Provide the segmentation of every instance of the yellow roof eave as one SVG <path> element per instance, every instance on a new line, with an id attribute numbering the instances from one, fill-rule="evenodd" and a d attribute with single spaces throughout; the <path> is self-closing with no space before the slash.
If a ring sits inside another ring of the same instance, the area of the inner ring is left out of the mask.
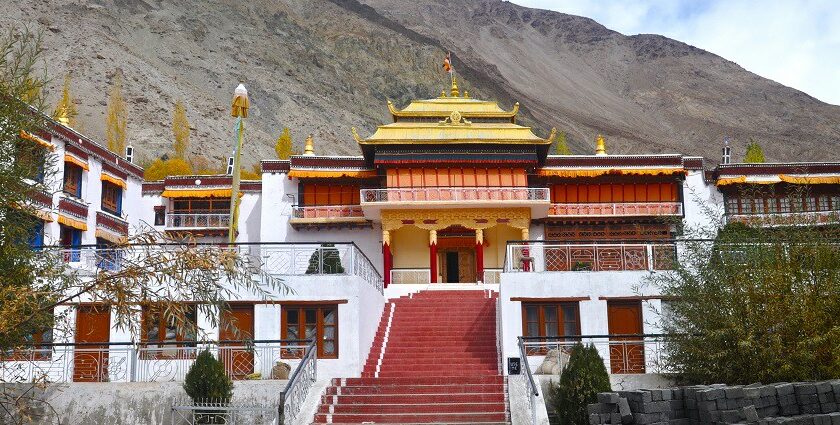
<path id="1" fill-rule="evenodd" d="M 439 102 L 442 105 L 451 105 L 451 107 L 427 110 L 405 110 L 408 108 L 401 110 L 396 108 L 389 99 L 387 103 L 389 111 L 394 117 L 440 117 L 448 115 L 454 111 L 458 111 L 466 118 L 471 118 L 475 117 L 482 118 L 512 118 L 518 114 L 520 105 L 517 101 L 509 112 L 500 108 L 493 102 L 484 102 L 482 103 L 495 105 L 498 110 L 492 111 L 479 111 L 461 110 L 465 108 L 457 108 L 464 104 Z M 415 102 L 433 103 L 429 101 L 415 101 Z"/>

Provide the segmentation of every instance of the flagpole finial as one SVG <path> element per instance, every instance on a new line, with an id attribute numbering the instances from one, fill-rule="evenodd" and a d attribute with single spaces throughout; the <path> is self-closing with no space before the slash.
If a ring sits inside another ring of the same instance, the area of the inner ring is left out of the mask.
<path id="1" fill-rule="evenodd" d="M 459 91 L 454 73 L 452 73 L 452 82 L 451 93 L 450 91 L 451 96 L 455 97 L 459 96 Z"/>

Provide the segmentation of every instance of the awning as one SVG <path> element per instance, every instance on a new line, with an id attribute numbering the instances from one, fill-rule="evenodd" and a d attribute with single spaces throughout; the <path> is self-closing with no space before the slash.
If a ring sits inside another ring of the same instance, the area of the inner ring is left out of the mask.
<path id="1" fill-rule="evenodd" d="M 296 170 L 289 170 L 288 177 L 301 178 L 339 178 L 343 177 L 356 178 L 368 178 L 377 177 L 377 172 L 373 170 Z"/>
<path id="2" fill-rule="evenodd" d="M 232 194 L 232 188 L 196 188 L 194 189 L 165 189 L 160 196 L 170 198 L 230 198 Z M 238 196 L 242 197 L 244 193 L 240 191 Z"/>
<path id="3" fill-rule="evenodd" d="M 127 189 L 127 186 L 126 181 L 118 177 L 107 174 L 103 172 L 101 175 L 101 181 L 108 182 L 116 185 L 122 188 L 123 189 Z"/>
<path id="4" fill-rule="evenodd" d="M 68 162 L 78 166 L 85 170 L 85 171 L 89 171 L 89 167 L 86 161 L 84 161 L 74 156 L 69 154 L 65 154 L 64 159 L 65 162 Z"/>
<path id="5" fill-rule="evenodd" d="M 87 231 L 88 229 L 86 222 L 76 218 L 72 218 L 59 214 L 58 217 L 58 223 L 83 231 Z"/>
<path id="6" fill-rule="evenodd" d="M 781 174 L 777 177 L 783 182 L 794 184 L 803 184 L 807 185 L 812 184 L 840 184 L 840 176 L 793 176 Z"/>
<path id="7" fill-rule="evenodd" d="M 722 186 L 734 184 L 760 184 L 764 185 L 771 184 L 775 184 L 782 181 L 776 176 L 738 176 L 740 177 L 719 178 L 716 183 L 717 186 Z"/>
<path id="8" fill-rule="evenodd" d="M 127 241 L 127 237 L 124 235 L 120 235 L 100 228 L 96 228 L 95 237 L 103 239 L 116 244 L 123 244 Z"/>
<path id="9" fill-rule="evenodd" d="M 663 175 L 684 174 L 685 170 L 681 168 L 642 169 L 611 169 L 540 169 L 538 173 L 540 176 L 563 177 L 567 178 L 582 177 L 596 177 L 606 175 Z"/>
<path id="10" fill-rule="evenodd" d="M 25 131 L 21 129 L 20 133 L 20 137 L 23 139 L 32 141 L 39 145 L 44 147 L 52 151 L 55 149 L 55 145 L 39 137 Z"/>

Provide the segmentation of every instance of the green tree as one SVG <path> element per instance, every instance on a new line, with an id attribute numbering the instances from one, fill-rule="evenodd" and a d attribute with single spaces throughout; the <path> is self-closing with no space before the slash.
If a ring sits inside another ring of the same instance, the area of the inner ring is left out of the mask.
<path id="1" fill-rule="evenodd" d="M 762 149 L 759 144 L 750 138 L 744 159 L 744 163 L 762 163 L 766 162 L 764 154 Z"/>
<path id="2" fill-rule="evenodd" d="M 663 313 L 663 332 L 673 335 L 665 346 L 665 368 L 675 371 L 686 384 L 723 383 L 732 384 L 833 379 L 840 376 L 840 327 L 837 319 L 840 308 L 840 253 L 836 246 L 840 231 L 837 227 L 817 226 L 813 218 L 785 222 L 788 226 L 764 227 L 759 220 L 747 224 L 735 222 L 724 227 L 713 241 L 682 242 L 675 268 L 672 273 L 659 273 L 649 279 L 665 296 L 674 298 Z M 715 234 L 715 229 L 690 229 L 686 234 L 692 238 Z M 763 198 L 770 189 L 751 188 L 745 196 Z M 802 194 L 791 194 L 800 201 L 808 192 L 802 188 Z"/>
<path id="3" fill-rule="evenodd" d="M 285 160 L 289 159 L 292 153 L 292 141 L 289 129 L 285 126 L 275 145 L 275 149 L 278 159 Z"/>
<path id="4" fill-rule="evenodd" d="M 175 158 L 186 159 L 190 141 L 190 125 L 188 120 L 183 102 L 178 100 L 175 105 L 173 115 L 172 128 L 174 139 L 173 149 L 175 156 Z"/>
<path id="5" fill-rule="evenodd" d="M 108 109 L 106 121 L 106 136 L 108 149 L 120 156 L 124 156 L 127 137 L 127 111 L 125 102 L 122 93 L 122 77 L 121 73 L 117 73 L 114 78 L 114 83 L 109 94 Z"/>
<path id="6" fill-rule="evenodd" d="M 566 134 L 564 131 L 560 131 L 556 137 L 555 144 L 555 155 L 571 155 L 571 152 L 567 144 L 566 138 Z"/>
<path id="7" fill-rule="evenodd" d="M 338 250 L 334 246 L 336 245 L 329 243 L 325 243 L 311 255 L 306 273 L 307 274 L 340 274 L 344 273 L 344 269 L 341 263 L 340 254 Z"/>
<path id="8" fill-rule="evenodd" d="M 62 90 L 62 96 L 58 104 L 53 113 L 53 118 L 66 125 L 72 127 L 76 127 L 76 118 L 78 114 L 77 109 L 73 101 L 71 93 L 71 78 L 69 74 L 65 76 L 64 83 Z"/>
<path id="9" fill-rule="evenodd" d="M 233 384 L 230 378 L 225 372 L 224 365 L 211 354 L 209 350 L 204 350 L 196 357 L 195 361 L 186 374 L 183 386 L 185 391 L 194 401 L 211 400 L 225 402 L 229 402 L 233 394 Z"/>
<path id="10" fill-rule="evenodd" d="M 603 361 L 596 348 L 592 344 L 585 346 L 578 342 L 572 349 L 569 361 L 563 369 L 559 383 L 550 389 L 555 410 L 561 420 L 561 424 L 576 425 L 582 425 L 589 424 L 589 420 L 586 405 L 597 402 L 597 393 L 611 391 L 609 377 Z"/>

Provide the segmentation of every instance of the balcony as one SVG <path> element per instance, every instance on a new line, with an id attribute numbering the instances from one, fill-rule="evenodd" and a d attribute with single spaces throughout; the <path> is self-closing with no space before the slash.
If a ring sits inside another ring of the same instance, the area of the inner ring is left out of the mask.
<path id="1" fill-rule="evenodd" d="M 532 207 L 532 218 L 540 218 L 546 215 L 550 200 L 550 194 L 548 188 L 516 187 L 416 187 L 409 188 L 362 189 L 360 194 L 361 204 L 367 218 L 377 218 L 381 208 L 427 209 L 445 207 L 470 208 L 503 207 Z"/>
<path id="2" fill-rule="evenodd" d="M 550 206 L 548 215 L 551 217 L 635 217 L 646 216 L 681 217 L 683 213 L 682 202 L 623 202 L 621 203 L 555 203 Z"/>
<path id="3" fill-rule="evenodd" d="M 294 205 L 292 208 L 292 214 L 290 222 L 293 226 L 298 225 L 347 224 L 367 224 L 368 220 L 365 217 L 361 206 L 357 205 L 312 206 L 304 206 Z"/>
<path id="4" fill-rule="evenodd" d="M 640 271 L 669 270 L 673 268 L 676 258 L 676 246 L 672 243 L 584 244 L 568 244 L 537 241 L 525 243 L 508 243 L 505 262 L 505 272 L 540 272 L 573 271 L 587 272 L 594 271 Z"/>
<path id="5" fill-rule="evenodd" d="M 800 212 L 778 213 L 748 214 L 726 214 L 726 223 L 738 222 L 752 226 L 769 227 L 798 226 L 816 226 L 834 224 L 840 223 L 840 210 L 836 211 Z"/>
<path id="6" fill-rule="evenodd" d="M 184 231 L 207 230 L 228 230 L 230 222 L 230 213 L 172 213 L 166 215 L 166 225 L 165 227 L 167 231 Z"/>

